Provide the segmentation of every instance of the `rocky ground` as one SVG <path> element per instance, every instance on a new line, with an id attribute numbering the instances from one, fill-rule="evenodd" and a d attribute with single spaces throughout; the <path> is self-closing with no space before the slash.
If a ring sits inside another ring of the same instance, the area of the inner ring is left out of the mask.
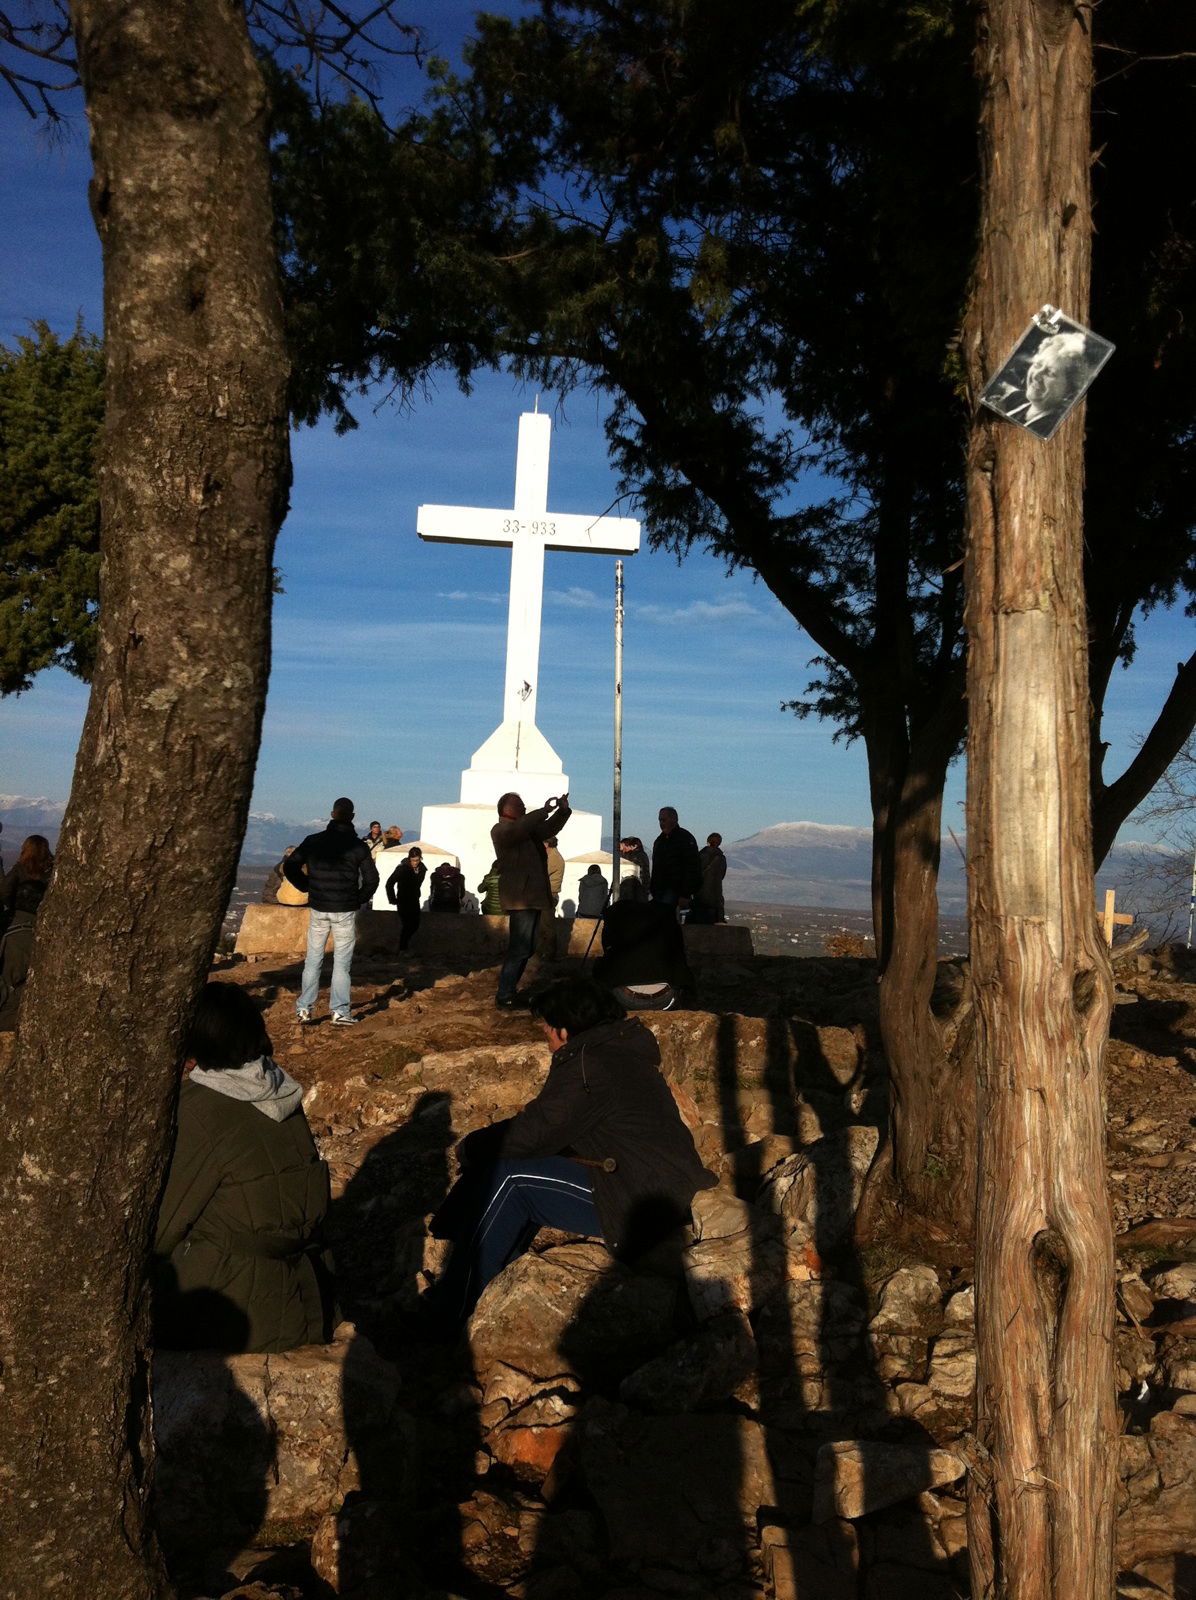
<path id="1" fill-rule="evenodd" d="M 600 1246 L 547 1235 L 486 1291 L 463 1343 L 449 1350 L 420 1338 L 409 1308 L 438 1261 L 423 1224 L 452 1179 L 454 1140 L 523 1104 L 547 1070 L 547 1049 L 528 1015 L 494 1013 L 494 970 L 466 974 L 408 957 L 402 966 L 358 952 L 354 1030 L 294 1027 L 295 965 L 231 961 L 220 973 L 263 1001 L 279 1060 L 306 1085 L 308 1115 L 335 1177 L 333 1229 L 345 1319 L 333 1346 L 271 1357 L 158 1356 L 154 1370 L 161 1529 L 184 1594 L 381 1599 L 461 1595 L 534 1600 L 747 1600 L 753 1596 L 938 1600 L 967 1593 L 963 1483 L 974 1371 L 971 1272 L 965 1252 L 929 1261 L 885 1244 L 858 1254 L 848 1246 L 850 1219 L 887 1105 L 874 1027 L 875 973 L 868 959 L 768 955 L 698 970 L 699 1009 L 650 1018 L 678 1104 L 720 1186 L 698 1200 L 693 1241 L 678 1258 L 633 1273 L 612 1263 Z M 1184 951 L 1124 962 L 1109 1054 L 1109 1182 L 1119 1239 L 1118 1357 L 1123 1409 L 1118 1555 L 1123 1596 L 1196 1596 L 1196 982 Z M 944 993 L 963 982 L 958 961 L 942 964 Z"/>

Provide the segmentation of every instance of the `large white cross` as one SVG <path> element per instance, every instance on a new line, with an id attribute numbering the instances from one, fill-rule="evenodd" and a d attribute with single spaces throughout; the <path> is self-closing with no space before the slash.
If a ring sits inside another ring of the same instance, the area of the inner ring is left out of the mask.
<path id="1" fill-rule="evenodd" d="M 503 721 L 535 724 L 543 592 L 544 555 L 546 548 L 613 555 L 634 554 L 639 548 L 640 523 L 633 519 L 547 512 L 551 417 L 537 412 L 521 414 L 519 425 L 514 502 L 510 510 L 442 505 L 421 505 L 417 514 L 417 534 L 426 541 L 510 546 L 512 550 Z"/>

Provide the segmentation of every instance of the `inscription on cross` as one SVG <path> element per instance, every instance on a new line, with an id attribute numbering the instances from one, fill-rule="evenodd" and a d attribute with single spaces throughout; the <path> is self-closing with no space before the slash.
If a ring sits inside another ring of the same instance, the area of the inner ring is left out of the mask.
<path id="1" fill-rule="evenodd" d="M 631 555 L 639 549 L 640 523 L 634 519 L 548 512 L 547 499 L 551 417 L 537 412 L 522 414 L 519 425 L 514 502 L 510 509 L 424 504 L 417 511 L 417 533 L 425 541 L 507 546 L 512 550 L 503 710 L 503 722 L 535 724 L 543 597 L 544 554 L 547 549 L 614 555 Z"/>

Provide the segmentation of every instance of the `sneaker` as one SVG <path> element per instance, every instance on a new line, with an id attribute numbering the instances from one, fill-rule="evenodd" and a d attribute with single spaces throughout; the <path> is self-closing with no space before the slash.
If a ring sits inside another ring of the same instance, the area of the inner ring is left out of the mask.
<path id="1" fill-rule="evenodd" d="M 350 1026 L 357 1025 L 358 1019 L 349 1014 L 342 1015 L 333 1015 L 332 1022 L 334 1026 Z"/>
<path id="2" fill-rule="evenodd" d="M 311 1010 L 307 1008 L 297 1010 L 296 1020 L 299 1025 L 308 1025 L 312 1023 L 312 1014 Z"/>
<path id="3" fill-rule="evenodd" d="M 515 996 L 496 996 L 495 1001 L 496 1008 L 503 1010 L 514 1010 L 519 1008 L 519 1002 Z"/>

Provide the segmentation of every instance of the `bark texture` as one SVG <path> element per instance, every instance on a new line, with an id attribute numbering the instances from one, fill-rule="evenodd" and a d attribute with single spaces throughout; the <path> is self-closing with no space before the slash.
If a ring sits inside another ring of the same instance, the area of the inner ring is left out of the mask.
<path id="1" fill-rule="evenodd" d="M 1089 802 L 1087 655 L 1081 566 L 1083 408 L 1047 443 L 980 412 L 970 441 L 967 582 L 969 733 L 968 825 L 971 944 L 978 1054 L 979 1176 L 977 1207 L 978 1454 L 968 1511 L 974 1595 L 1033 1600 L 1107 1600 L 1112 1593 L 1116 1417 L 1113 1368 L 1113 1252 L 1104 1174 L 1103 1056 L 1111 997 L 1110 969 L 1095 924 Z M 974 388 L 1000 364 L 1036 309 L 1049 302 L 1084 321 L 1089 294 L 1089 102 L 1091 58 L 1086 11 L 1061 0 L 991 0 L 982 8 L 978 63 L 984 97 L 982 242 L 965 346 Z"/>
<path id="2" fill-rule="evenodd" d="M 108 406 L 100 475 L 102 507 L 101 632 L 96 670 L 53 885 L 40 914 L 38 946 L 15 1063 L 0 1081 L 0 1346 L 5 1424 L 0 1441 L 0 1496 L 6 1504 L 0 1594 L 134 1600 L 163 1593 L 163 1578 L 143 1516 L 150 1461 L 146 1416 L 144 1259 L 171 1141 L 179 1075 L 179 1040 L 218 935 L 247 814 L 268 674 L 272 550 L 289 486 L 284 353 L 268 188 L 264 92 L 237 0 L 74 0 L 72 15 L 93 145 L 92 207 L 104 250 Z"/>
<path id="3" fill-rule="evenodd" d="M 891 1149 L 878 1156 L 877 1172 L 869 1180 L 866 1220 L 871 1221 L 873 1203 L 898 1210 L 902 1226 L 924 1236 L 927 1231 L 958 1240 L 969 1231 L 975 1179 L 975 1138 L 973 1072 L 970 1060 L 958 1061 L 956 1018 L 938 1018 L 931 1005 L 938 964 L 938 882 L 943 792 L 946 770 L 961 731 L 963 702 L 956 700 L 908 742 L 895 718 L 881 719 L 867 735 L 873 815 L 873 917 L 881 972 L 878 996 L 879 1023 L 892 1085 Z"/>

